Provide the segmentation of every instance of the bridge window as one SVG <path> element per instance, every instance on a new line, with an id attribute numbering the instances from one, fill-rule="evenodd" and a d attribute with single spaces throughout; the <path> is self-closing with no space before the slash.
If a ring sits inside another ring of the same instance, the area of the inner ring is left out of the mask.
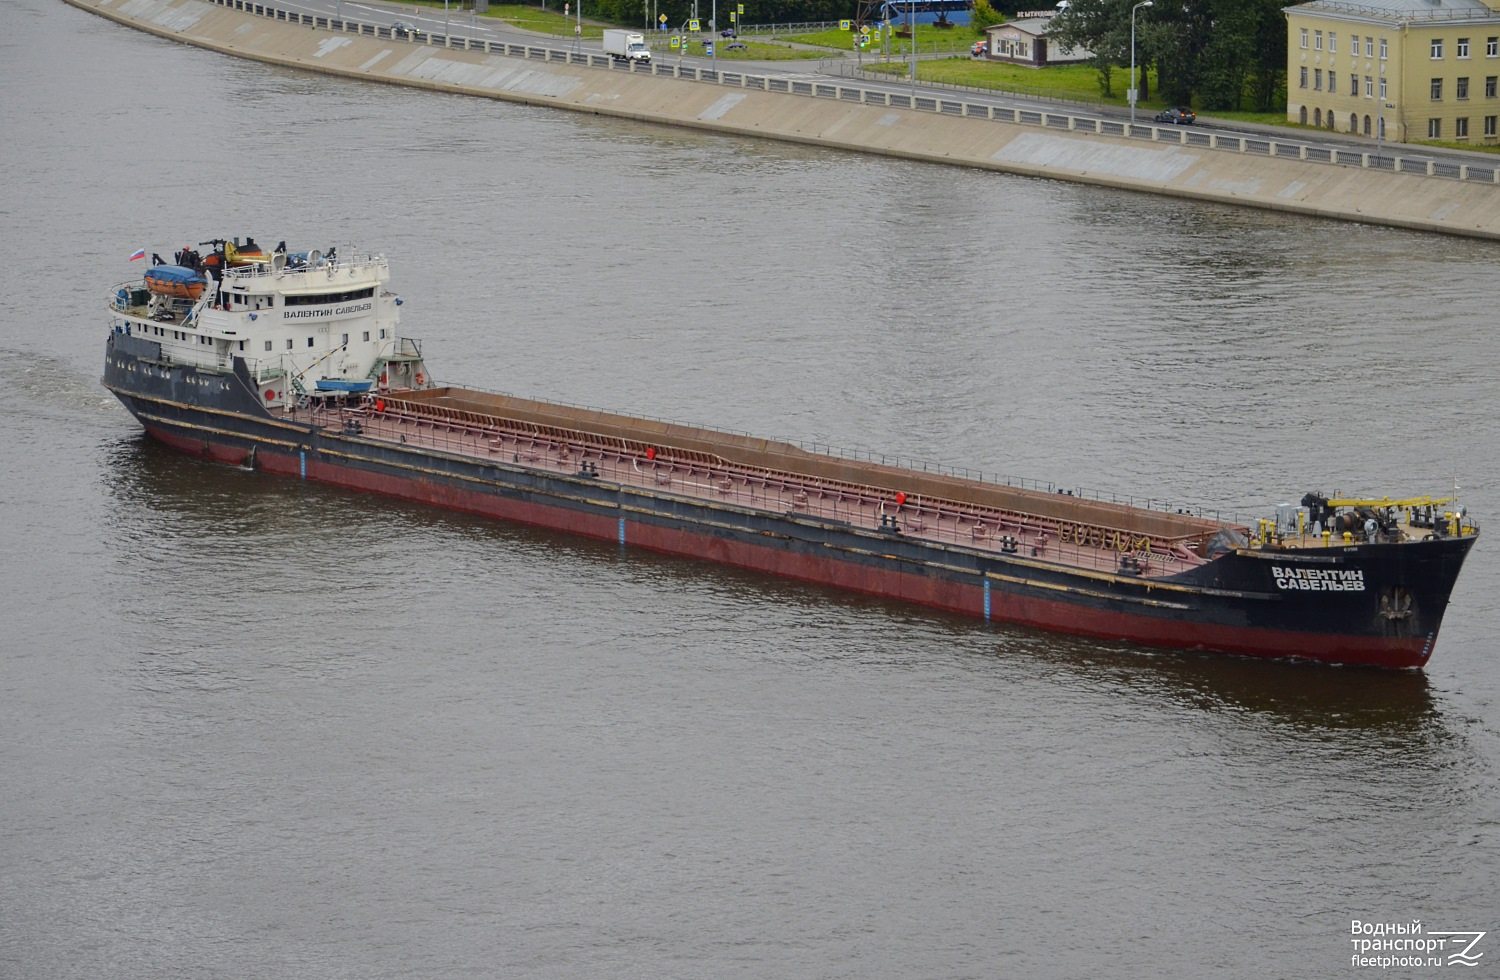
<path id="1" fill-rule="evenodd" d="M 295 295 L 288 295 L 284 297 L 285 306 L 322 305 L 360 299 L 370 298 L 375 294 L 374 286 L 363 289 L 321 294 Z"/>

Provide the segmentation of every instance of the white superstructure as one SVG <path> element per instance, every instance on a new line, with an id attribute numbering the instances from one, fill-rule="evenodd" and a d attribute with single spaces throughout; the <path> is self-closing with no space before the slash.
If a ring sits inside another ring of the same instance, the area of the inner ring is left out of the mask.
<path id="1" fill-rule="evenodd" d="M 398 338 L 400 297 L 386 288 L 390 271 L 385 257 L 377 255 L 342 258 L 335 250 L 287 253 L 282 245 L 273 254 L 248 253 L 229 244 L 203 261 L 187 248 L 176 254 L 180 265 L 157 265 L 144 280 L 117 286 L 110 303 L 116 329 L 160 343 L 163 360 L 213 372 L 232 373 L 235 358 L 242 358 L 267 407 L 290 407 L 317 391 L 397 390 L 429 387 L 415 342 Z M 163 282 L 169 276 L 186 282 Z"/>

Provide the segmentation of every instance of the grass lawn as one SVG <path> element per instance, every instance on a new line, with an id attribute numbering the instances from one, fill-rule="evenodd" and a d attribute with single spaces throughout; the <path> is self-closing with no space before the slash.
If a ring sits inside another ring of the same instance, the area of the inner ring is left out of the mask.
<path id="1" fill-rule="evenodd" d="M 577 19 L 563 14 L 563 0 L 556 0 L 545 11 L 537 6 L 514 4 L 492 4 L 487 12 L 480 14 L 480 18 L 503 21 L 521 29 L 572 38 Z M 403 0 L 403 6 L 440 11 L 444 10 L 443 0 Z M 469 19 L 472 5 L 462 6 L 456 1 L 447 7 L 451 19 Z M 606 26 L 584 20 L 582 37 L 600 39 Z M 392 14 L 399 19 L 400 14 Z"/>
<path id="2" fill-rule="evenodd" d="M 949 29 L 939 29 L 929 25 L 918 24 L 916 29 L 918 50 L 923 54 L 942 53 L 968 53 L 971 47 L 982 35 L 965 26 L 959 26 Z M 845 51 L 854 51 L 852 31 L 844 31 L 836 29 L 812 34 L 790 35 L 777 39 Z M 866 54 L 879 53 L 883 45 L 878 30 L 871 30 L 871 44 L 865 49 Z M 909 39 L 896 36 L 894 29 L 890 41 L 890 48 L 893 54 L 902 47 L 911 43 Z"/>
<path id="3" fill-rule="evenodd" d="M 502 21 L 520 29 L 567 38 L 575 36 L 576 18 L 563 15 L 562 0 L 554 0 L 545 11 L 538 6 L 515 4 L 494 4 L 479 17 Z M 720 60 L 800 60 L 820 57 L 819 53 L 794 49 L 781 44 L 772 44 L 743 39 L 736 39 L 746 46 L 742 49 L 728 50 L 728 41 L 720 38 L 716 57 Z M 641 31 L 656 58 L 668 58 L 677 53 L 669 47 L 669 33 L 632 28 L 625 28 Z M 583 20 L 581 36 L 587 39 L 598 40 L 611 25 Z M 442 0 L 415 0 L 411 6 L 435 10 L 444 10 Z M 450 17 L 468 19 L 470 9 L 453 2 L 449 8 Z M 701 44 L 695 42 L 687 53 L 699 57 L 704 56 Z"/>
<path id="4" fill-rule="evenodd" d="M 713 45 L 718 51 L 718 60 L 730 59 L 734 62 L 798 62 L 825 57 L 820 51 L 806 51 L 799 48 L 790 48 L 783 44 L 767 44 L 742 38 L 734 39 L 745 48 L 730 48 L 728 42 L 721 38 Z M 687 53 L 695 57 L 703 57 L 703 46 L 694 41 Z M 660 43 L 661 57 L 669 57 L 676 53 L 664 41 Z M 651 51 L 657 50 L 658 45 L 652 44 Z"/>
<path id="5" fill-rule="evenodd" d="M 721 38 L 715 43 L 717 60 L 771 61 L 816 59 L 825 56 L 819 52 L 791 48 L 785 45 L 761 42 L 739 38 L 733 39 L 734 43 L 743 44 L 741 48 L 729 48 L 730 40 Z M 648 42 L 652 48 L 654 57 L 664 59 L 676 57 L 678 52 L 670 47 L 668 39 L 649 36 Z M 706 57 L 702 43 L 694 40 L 685 53 L 694 57 Z"/>
<path id="6" fill-rule="evenodd" d="M 1112 76 L 1113 97 L 1107 98 L 1102 95 L 1096 70 L 1088 65 L 1063 65 L 1037 69 L 970 58 L 922 60 L 918 64 L 918 79 L 982 89 L 989 89 L 1041 97 L 1123 107 L 1128 106 L 1126 95 L 1129 79 L 1129 69 L 1118 69 Z M 1257 113 L 1236 111 L 1204 113 L 1215 118 L 1283 126 L 1288 125 L 1284 112 Z M 1159 99 L 1147 99 L 1138 103 L 1138 111 L 1148 118 L 1171 104 Z M 907 70 L 906 65 L 893 63 L 889 66 L 877 65 L 872 70 L 904 75 Z M 1153 72 L 1147 80 L 1154 89 L 1156 79 Z"/>
<path id="7" fill-rule="evenodd" d="M 918 79 L 977 88 L 994 89 L 1031 95 L 1096 103 L 1126 105 L 1129 70 L 1116 71 L 1112 78 L 1113 98 L 1105 98 L 1100 91 L 1097 71 L 1088 65 L 1064 65 L 1038 69 L 965 57 L 922 61 L 918 63 Z M 1154 110 L 1165 107 L 1165 103 L 1153 100 L 1140 102 L 1140 108 Z M 906 71 L 905 65 L 876 68 L 900 74 Z"/>

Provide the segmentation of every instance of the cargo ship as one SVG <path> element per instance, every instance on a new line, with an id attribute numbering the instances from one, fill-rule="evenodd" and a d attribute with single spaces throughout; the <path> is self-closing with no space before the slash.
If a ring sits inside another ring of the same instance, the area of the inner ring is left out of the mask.
<path id="1" fill-rule="evenodd" d="M 1429 660 L 1459 571 L 1478 534 L 1478 525 L 1451 497 L 1373 498 L 1309 493 L 1253 522 L 1098 499 L 1030 484 L 978 479 L 939 466 L 905 465 L 714 430 L 436 383 L 417 340 L 399 333 L 399 305 L 384 257 L 316 249 L 300 253 L 215 238 L 206 254 L 189 247 L 110 293 L 104 383 L 154 438 L 179 450 L 231 464 L 578 534 L 1019 625 L 1157 647 L 1393 668 L 1421 667 Z"/>

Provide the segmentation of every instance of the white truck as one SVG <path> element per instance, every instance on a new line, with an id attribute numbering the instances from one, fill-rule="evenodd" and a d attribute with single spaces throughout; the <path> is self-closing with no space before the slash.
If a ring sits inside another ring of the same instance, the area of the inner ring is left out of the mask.
<path id="1" fill-rule="evenodd" d="M 640 62 L 649 65 L 651 54 L 641 33 L 626 30 L 606 29 L 603 35 L 603 50 L 615 59 Z"/>

